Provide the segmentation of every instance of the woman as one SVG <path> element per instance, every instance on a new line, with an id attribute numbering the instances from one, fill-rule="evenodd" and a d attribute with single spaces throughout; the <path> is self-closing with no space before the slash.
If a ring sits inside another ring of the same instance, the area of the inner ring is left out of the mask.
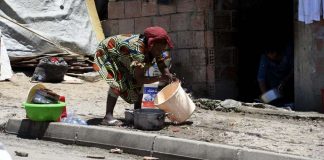
<path id="1" fill-rule="evenodd" d="M 168 48 L 173 48 L 173 45 L 166 31 L 160 27 L 149 27 L 144 30 L 144 35 L 136 34 L 128 34 L 112 36 L 107 38 L 100 43 L 95 54 L 95 61 L 94 68 L 110 86 L 108 93 L 106 107 L 106 114 L 102 122 L 103 125 L 118 126 L 122 124 L 121 122 L 113 117 L 113 111 L 118 97 L 120 96 L 127 102 L 134 105 L 135 110 L 141 108 L 142 95 L 143 97 L 142 88 L 143 84 L 147 84 L 161 81 L 170 83 L 171 81 L 176 79 L 165 65 L 164 60 L 161 53 Z M 152 62 L 154 58 L 163 76 L 151 77 L 145 77 L 145 73 L 148 68 L 153 65 Z"/>
<path id="2" fill-rule="evenodd" d="M 259 85 L 260 90 L 262 94 L 263 94 L 270 90 L 275 88 L 279 90 L 282 94 L 282 98 L 272 102 L 270 104 L 278 106 L 283 106 L 281 105 L 292 103 L 294 98 L 293 74 L 294 67 L 293 66 L 293 54 L 292 50 L 290 46 L 283 50 L 279 47 L 273 46 L 275 47 L 269 47 L 265 53 L 261 56 L 258 73 L 257 78 Z"/>

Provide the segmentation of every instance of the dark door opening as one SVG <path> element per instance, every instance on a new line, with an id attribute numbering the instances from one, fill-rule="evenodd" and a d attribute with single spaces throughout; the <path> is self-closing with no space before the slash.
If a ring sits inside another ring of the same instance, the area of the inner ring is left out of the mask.
<path id="1" fill-rule="evenodd" d="M 243 101 L 250 102 L 259 97 L 261 93 L 257 81 L 257 73 L 259 65 L 260 56 L 268 46 L 272 46 L 283 47 L 289 44 L 293 44 L 293 0 L 282 1 L 280 0 L 239 0 L 239 20 L 238 45 L 239 51 L 238 78 L 239 100 Z"/>

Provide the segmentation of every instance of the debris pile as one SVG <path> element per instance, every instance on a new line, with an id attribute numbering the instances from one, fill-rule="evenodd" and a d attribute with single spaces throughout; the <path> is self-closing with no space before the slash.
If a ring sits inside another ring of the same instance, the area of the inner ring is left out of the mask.
<path id="1" fill-rule="evenodd" d="M 202 98 L 199 98 L 201 99 L 195 99 L 193 100 L 197 107 L 207 110 L 213 110 L 227 112 L 235 111 L 236 112 L 240 112 L 240 108 L 245 107 L 245 108 L 249 107 L 256 108 L 267 109 L 280 110 L 283 108 L 279 108 L 268 104 L 260 103 L 248 103 L 240 102 L 235 100 L 229 99 L 223 100 L 225 101 Z"/>
<path id="2" fill-rule="evenodd" d="M 11 61 L 11 66 L 14 68 L 32 68 L 30 69 L 36 68 L 39 63 L 41 59 L 48 57 L 60 57 L 64 59 L 68 65 L 68 69 L 67 73 L 78 73 L 93 72 L 92 61 L 89 59 L 92 58 L 88 56 L 74 55 L 62 55 L 54 54 L 52 55 L 48 55 L 40 57 L 29 58 L 25 58 L 24 60 L 15 61 Z"/>

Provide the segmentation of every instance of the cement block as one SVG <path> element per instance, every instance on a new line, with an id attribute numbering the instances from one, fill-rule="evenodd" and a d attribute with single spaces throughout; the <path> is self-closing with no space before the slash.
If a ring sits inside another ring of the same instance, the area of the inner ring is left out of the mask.
<path id="1" fill-rule="evenodd" d="M 9 119 L 9 120 L 5 127 L 5 132 L 8 133 L 15 134 L 20 137 L 27 138 L 42 138 L 45 132 L 49 125 L 49 123 L 47 122 L 35 122 L 31 121 L 28 119 Z"/>
<path id="2" fill-rule="evenodd" d="M 192 48 L 193 44 L 193 33 L 195 32 L 191 31 L 183 31 L 176 33 L 178 34 L 177 37 L 178 43 L 177 41 L 178 46 L 176 47 L 181 48 Z"/>
<path id="3" fill-rule="evenodd" d="M 125 34 L 134 33 L 134 19 L 122 19 L 120 20 L 119 21 L 119 33 L 121 34 Z"/>
<path id="4" fill-rule="evenodd" d="M 138 18 L 135 18 L 135 33 L 143 33 L 145 28 L 153 26 L 152 25 L 152 17 L 142 17 Z"/>
<path id="5" fill-rule="evenodd" d="M 171 14 L 176 13 L 176 5 L 175 3 L 177 2 L 173 1 L 170 1 L 170 4 L 165 5 L 161 4 L 157 6 L 159 6 L 159 13 L 160 15 Z"/>
<path id="6" fill-rule="evenodd" d="M 77 126 L 60 123 L 51 122 L 53 123 L 45 122 L 34 122 L 27 119 L 9 119 L 8 123 L 6 124 L 5 131 L 6 133 L 15 134 L 20 137 L 27 138 L 32 138 L 47 139 L 54 140 L 67 143 L 74 143 L 75 139 L 75 136 L 79 127 Z"/>
<path id="7" fill-rule="evenodd" d="M 125 16 L 126 18 L 139 17 L 141 16 L 141 1 L 137 0 L 135 1 L 125 1 Z"/>
<path id="8" fill-rule="evenodd" d="M 119 1 L 115 2 L 109 2 L 108 5 L 108 19 L 113 19 L 124 18 L 125 16 L 124 10 L 125 6 L 124 1 Z"/>
<path id="9" fill-rule="evenodd" d="M 79 125 L 74 125 L 62 123 L 57 122 L 53 123 L 55 122 L 51 123 L 50 123 L 43 137 L 45 139 L 55 140 L 72 143 L 75 143 L 76 139 L 76 136 L 80 127 Z"/>
<path id="10" fill-rule="evenodd" d="M 159 16 L 153 17 L 153 25 L 155 26 L 159 26 L 163 28 L 167 31 L 170 31 L 170 27 L 171 19 L 169 15 L 165 15 L 167 16 Z"/>
<path id="11" fill-rule="evenodd" d="M 199 11 L 205 11 L 211 9 L 213 9 L 213 5 L 214 1 L 212 0 L 196 0 L 195 2 L 196 10 Z"/>
<path id="12" fill-rule="evenodd" d="M 163 136 L 158 136 L 155 141 L 153 147 L 154 153 L 163 154 L 169 154 L 182 157 L 181 156 L 194 158 L 198 158 L 203 157 L 205 153 L 200 148 L 201 142 L 190 140 L 175 138 Z"/>
<path id="13" fill-rule="evenodd" d="M 157 0 L 149 0 L 147 1 L 142 1 L 142 6 L 141 13 L 142 11 L 142 16 L 153 16 L 157 15 L 158 11 L 158 9 Z"/>
<path id="14" fill-rule="evenodd" d="M 204 48 L 205 46 L 205 36 L 204 31 L 193 31 L 192 47 L 195 48 Z"/>
<path id="15" fill-rule="evenodd" d="M 201 158 L 200 156 L 199 158 L 206 159 L 212 159 L 229 160 L 237 160 L 237 154 L 239 149 L 238 147 L 228 146 L 229 145 L 214 144 L 210 143 L 202 142 L 199 148 L 202 153 L 203 153 Z"/>
<path id="16" fill-rule="evenodd" d="M 87 143 L 98 144 L 125 149 L 140 151 L 151 151 L 154 140 L 156 136 L 157 135 L 139 132 L 120 130 L 112 128 L 106 128 L 94 126 L 81 126 L 78 132 L 77 137 L 77 144 L 80 143 L 86 142 Z"/>
<path id="17" fill-rule="evenodd" d="M 196 14 L 192 14 L 190 18 L 191 31 L 192 30 L 205 30 L 205 15 L 202 13 L 194 13 Z"/>
<path id="18" fill-rule="evenodd" d="M 170 28 L 171 26 L 171 31 L 185 31 L 189 29 L 190 25 L 189 26 L 190 18 L 190 14 L 186 13 L 178 13 L 176 14 L 172 14 L 171 17 L 171 23 Z"/>
<path id="19" fill-rule="evenodd" d="M 177 0 L 177 12 L 191 12 L 195 10 L 195 4 L 194 0 Z"/>
<path id="20" fill-rule="evenodd" d="M 238 155 L 238 160 L 261 160 L 259 159 L 266 160 L 312 160 L 309 158 L 303 157 L 291 155 L 275 153 L 264 151 L 255 150 L 243 149 L 245 150 L 241 150 L 237 155 Z"/>

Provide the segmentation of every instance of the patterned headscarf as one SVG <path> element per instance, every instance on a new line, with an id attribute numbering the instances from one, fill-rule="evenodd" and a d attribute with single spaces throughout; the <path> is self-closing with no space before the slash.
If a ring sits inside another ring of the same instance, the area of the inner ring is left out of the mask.
<path id="1" fill-rule="evenodd" d="M 163 28 L 156 26 L 154 27 L 149 27 L 144 30 L 144 34 L 148 41 L 148 47 L 149 49 L 152 48 L 154 41 L 159 40 L 165 39 L 169 47 L 169 48 L 173 48 L 173 45 L 170 38 L 167 33 Z"/>

